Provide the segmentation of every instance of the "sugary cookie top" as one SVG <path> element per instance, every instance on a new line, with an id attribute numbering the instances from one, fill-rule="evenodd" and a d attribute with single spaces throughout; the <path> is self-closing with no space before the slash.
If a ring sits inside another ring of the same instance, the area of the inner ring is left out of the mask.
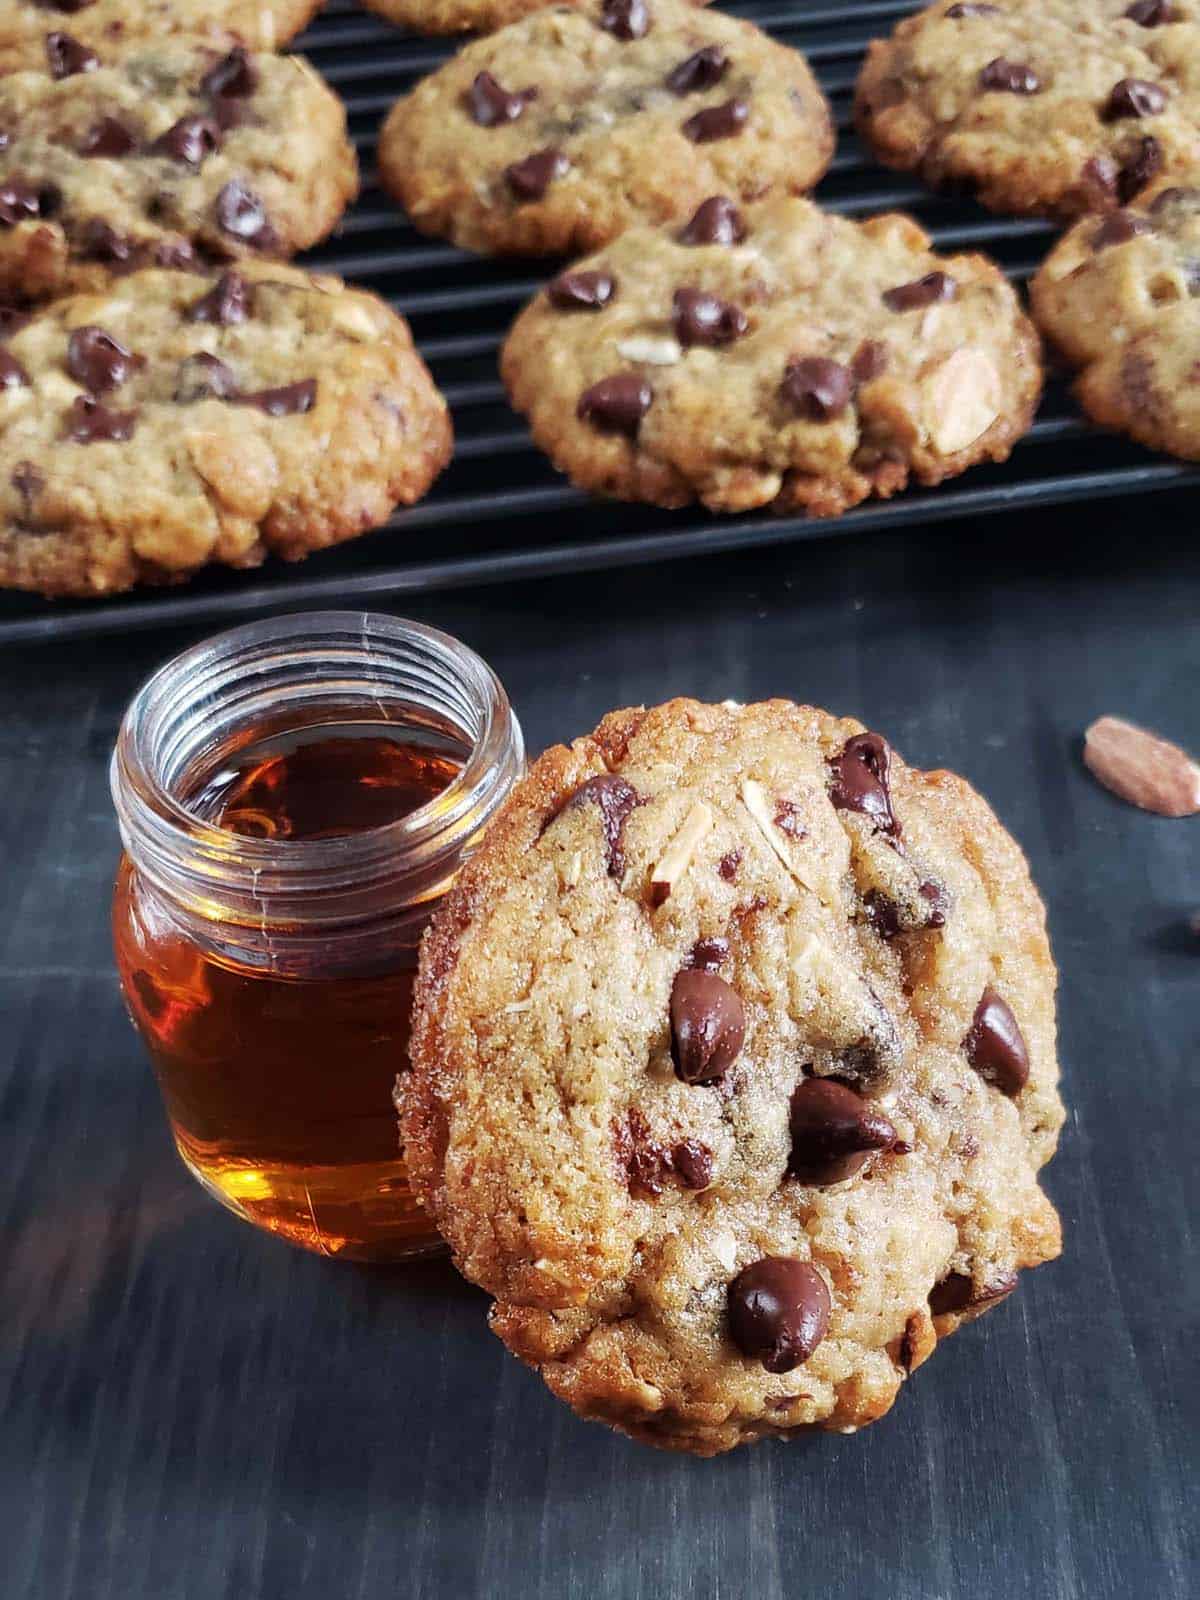
<path id="1" fill-rule="evenodd" d="M 565 0 L 362 0 L 368 9 L 393 22 L 423 33 L 490 32 L 512 23 L 529 14 L 555 4 L 562 5 Z M 709 0 L 695 0 L 695 4 L 707 4 Z M 588 0 L 576 0 L 580 4 L 586 4 Z"/>
<path id="2" fill-rule="evenodd" d="M 423 952 L 410 1072 L 397 1085 L 408 1168 L 466 1274 L 497 1296 L 496 1329 L 578 1409 L 661 1443 L 710 1452 L 759 1434 L 805 1425 L 853 1426 L 886 1410 L 906 1373 L 959 1318 L 1008 1292 L 1018 1269 L 1057 1253 L 1058 1223 L 1035 1178 L 1053 1148 L 1062 1114 L 1055 1087 L 1054 975 L 1039 902 L 1019 850 L 975 793 L 953 774 L 916 772 L 861 725 L 781 701 L 739 708 L 676 701 L 654 710 L 613 713 L 592 736 L 544 754 L 440 913 Z"/>

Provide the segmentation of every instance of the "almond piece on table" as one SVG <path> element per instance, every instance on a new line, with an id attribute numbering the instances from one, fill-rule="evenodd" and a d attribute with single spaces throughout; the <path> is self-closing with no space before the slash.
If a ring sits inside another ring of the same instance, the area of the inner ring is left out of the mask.
<path id="1" fill-rule="evenodd" d="M 1163 816 L 1178 817 L 1200 813 L 1200 767 L 1178 746 L 1118 717 L 1104 716 L 1093 723 L 1086 732 L 1083 756 L 1086 766 L 1102 784 L 1123 799 L 1140 808 Z"/>

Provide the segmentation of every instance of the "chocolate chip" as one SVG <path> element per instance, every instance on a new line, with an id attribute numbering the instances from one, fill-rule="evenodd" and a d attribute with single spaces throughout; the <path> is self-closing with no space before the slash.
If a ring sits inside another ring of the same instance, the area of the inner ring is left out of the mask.
<path id="1" fill-rule="evenodd" d="M 667 88 L 676 95 L 681 96 L 708 89 L 716 85 L 726 74 L 729 64 L 728 58 L 724 50 L 717 46 L 706 46 L 677 64 L 667 75 L 664 81 Z"/>
<path id="2" fill-rule="evenodd" d="M 1121 167 L 1117 177 L 1117 194 L 1122 204 L 1126 204 L 1138 194 L 1158 172 L 1163 164 L 1163 151 L 1159 141 L 1151 136 L 1144 136 L 1139 142 Z"/>
<path id="3" fill-rule="evenodd" d="M 661 1194 L 665 1179 L 671 1166 L 671 1157 L 665 1148 L 652 1139 L 649 1126 L 643 1114 L 636 1108 L 632 1108 L 624 1121 L 614 1124 L 614 1140 L 618 1164 L 624 1170 L 627 1186 L 632 1193 L 654 1196 Z"/>
<path id="4" fill-rule="evenodd" d="M 237 47 L 219 61 L 201 78 L 199 86 L 201 93 L 215 97 L 244 98 L 253 95 L 258 85 L 259 79 L 257 70 L 244 47 Z"/>
<path id="5" fill-rule="evenodd" d="M 153 248 L 153 262 L 160 267 L 178 270 L 201 271 L 195 250 L 188 241 L 176 238 L 160 240 Z"/>
<path id="6" fill-rule="evenodd" d="M 1128 117 L 1143 117 L 1159 114 L 1167 104 L 1167 94 L 1161 86 L 1151 81 L 1128 77 L 1120 80 L 1113 86 L 1102 114 L 1106 120 L 1116 120 Z"/>
<path id="7" fill-rule="evenodd" d="M 863 903 L 868 921 L 879 937 L 889 942 L 902 932 L 901 910 L 897 902 L 881 891 L 872 889 L 863 896 Z"/>
<path id="8" fill-rule="evenodd" d="M 274 243 L 274 232 L 268 221 L 264 204 L 258 195 L 238 178 L 227 182 L 216 197 L 216 218 L 223 231 L 249 244 L 265 248 Z"/>
<path id="9" fill-rule="evenodd" d="M 282 386 L 238 395 L 239 403 L 254 406 L 273 418 L 307 413 L 315 405 L 317 390 L 317 381 L 310 378 Z"/>
<path id="10" fill-rule="evenodd" d="M 42 3 L 51 8 L 67 14 L 74 14 L 95 3 L 95 0 L 42 0 Z"/>
<path id="11" fill-rule="evenodd" d="M 45 486 L 45 481 L 41 472 L 30 461 L 20 461 L 11 474 L 11 483 L 23 500 L 26 510 L 30 509 L 34 500 Z"/>
<path id="12" fill-rule="evenodd" d="M 901 827 L 892 810 L 889 785 L 890 750 L 885 740 L 877 734 L 868 732 L 850 738 L 840 753 L 829 762 L 833 775 L 829 798 L 835 808 L 855 811 L 868 817 L 878 831 L 894 839 L 900 838 Z"/>
<path id="13" fill-rule="evenodd" d="M 1146 218 L 1122 209 L 1107 215 L 1090 238 L 1091 248 L 1096 251 L 1127 242 L 1137 236 L 1154 232 L 1153 224 Z"/>
<path id="14" fill-rule="evenodd" d="M 731 882 L 735 880 L 742 858 L 742 852 L 735 849 L 722 856 L 718 864 L 718 873 L 724 881 Z"/>
<path id="15" fill-rule="evenodd" d="M 989 984 L 984 991 L 975 1011 L 971 1027 L 963 1041 L 963 1047 L 970 1065 L 988 1082 L 1010 1098 L 1019 1093 L 1029 1078 L 1029 1059 L 1026 1044 L 1018 1024 L 1009 1006 Z"/>
<path id="16" fill-rule="evenodd" d="M 925 922 L 925 927 L 938 929 L 944 927 L 949 909 L 949 897 L 942 886 L 930 880 L 921 883 L 918 887 L 918 895 L 931 906 Z"/>
<path id="17" fill-rule="evenodd" d="M 1000 14 L 1000 8 L 994 5 L 983 3 L 976 3 L 976 0 L 963 0 L 963 2 L 950 6 L 944 14 L 945 18 L 962 19 L 986 15 Z"/>
<path id="18" fill-rule="evenodd" d="M 1185 187 L 1171 187 L 1162 190 L 1156 195 L 1149 208 L 1150 212 L 1156 216 L 1177 211 L 1184 216 L 1200 212 L 1200 189 Z"/>
<path id="19" fill-rule="evenodd" d="M 835 361 L 821 357 L 805 357 L 790 363 L 786 369 L 780 391 L 782 397 L 791 407 L 810 420 L 827 420 L 843 412 L 850 402 L 854 387 L 850 369 Z"/>
<path id="20" fill-rule="evenodd" d="M 118 413 L 109 409 L 91 394 L 77 396 L 68 414 L 66 435 L 70 440 L 83 444 L 112 441 L 121 442 L 131 438 L 135 429 L 137 412 Z"/>
<path id="21" fill-rule="evenodd" d="M 205 159 L 221 148 L 223 131 L 212 117 L 192 115 L 179 119 L 150 145 L 150 153 L 183 162 L 195 168 L 200 167 Z"/>
<path id="22" fill-rule="evenodd" d="M 791 1096 L 789 1115 L 791 1142 L 789 1172 L 802 1183 L 819 1186 L 845 1181 L 860 1170 L 871 1152 L 890 1148 L 898 1137 L 891 1121 L 853 1090 L 831 1079 L 803 1078 Z"/>
<path id="23" fill-rule="evenodd" d="M 1041 87 L 1040 77 L 1034 69 L 1024 63 L 1009 61 L 1001 56 L 990 61 L 981 71 L 979 81 L 981 89 L 1027 95 L 1037 94 Z"/>
<path id="24" fill-rule="evenodd" d="M 749 117 L 749 106 L 746 101 L 735 98 L 716 106 L 699 111 L 682 124 L 681 131 L 687 139 L 695 143 L 713 142 L 737 135 L 742 131 Z"/>
<path id="25" fill-rule="evenodd" d="M 896 286 L 883 292 L 882 299 L 887 308 L 895 312 L 904 312 L 926 307 L 937 302 L 953 300 L 959 291 L 957 281 L 944 272 L 933 271 L 916 280 Z"/>
<path id="26" fill-rule="evenodd" d="M 694 1191 L 703 1190 L 711 1184 L 714 1170 L 713 1156 L 710 1150 L 699 1141 L 687 1140 L 675 1144 L 670 1151 L 671 1163 L 685 1187 Z"/>
<path id="27" fill-rule="evenodd" d="M 860 344 L 851 361 L 850 366 L 851 375 L 856 386 L 861 386 L 881 376 L 888 366 L 890 357 L 887 345 L 880 341 L 867 339 Z"/>
<path id="28" fill-rule="evenodd" d="M 744 335 L 749 325 L 746 315 L 741 308 L 714 295 L 692 288 L 680 288 L 675 291 L 673 299 L 673 324 L 676 337 L 681 346 L 724 346 Z"/>
<path id="29" fill-rule="evenodd" d="M 721 937 L 700 938 L 693 946 L 688 959 L 687 968 L 713 972 L 728 959 L 730 948 L 728 940 Z"/>
<path id="30" fill-rule="evenodd" d="M 132 263 L 134 258 L 134 245 L 127 237 L 116 232 L 111 225 L 99 218 L 92 218 L 85 223 L 79 234 L 77 247 L 81 255 L 88 259 L 94 259 L 117 265 Z"/>
<path id="31" fill-rule="evenodd" d="M 691 246 L 714 244 L 731 245 L 742 241 L 747 236 L 742 216 L 732 201 L 722 196 L 715 196 L 704 201 L 678 235 L 679 242 Z"/>
<path id="32" fill-rule="evenodd" d="M 593 802 L 599 809 L 606 856 L 607 870 L 610 877 L 620 879 L 624 873 L 623 831 L 627 818 L 640 803 L 640 798 L 632 785 L 616 774 L 600 774 L 587 780 L 578 787 L 554 815 Z"/>
<path id="33" fill-rule="evenodd" d="M 579 419 L 589 422 L 600 431 L 622 433 L 632 437 L 636 436 L 642 419 L 652 403 L 653 392 L 649 384 L 637 374 L 615 374 L 599 381 L 584 392 L 576 406 Z"/>
<path id="34" fill-rule="evenodd" d="M 226 326 L 243 323 L 252 314 L 253 306 L 252 291 L 246 280 L 233 271 L 222 275 L 212 289 L 191 305 L 186 312 L 187 320 Z"/>
<path id="35" fill-rule="evenodd" d="M 546 291 L 548 299 L 557 309 L 570 310 L 580 309 L 599 310 L 608 305 L 616 293 L 616 281 L 608 272 L 596 271 L 564 272 L 549 283 Z"/>
<path id="36" fill-rule="evenodd" d="M 1143 27 L 1150 28 L 1166 24 L 1174 20 L 1174 9 L 1168 0 L 1135 0 L 1124 13 L 1125 17 Z"/>
<path id="37" fill-rule="evenodd" d="M 29 386 L 28 374 L 20 362 L 6 349 L 0 348 L 0 391 Z"/>
<path id="38" fill-rule="evenodd" d="M 564 175 L 570 169 L 570 162 L 563 152 L 556 147 L 547 147 L 518 162 L 511 164 L 504 169 L 504 175 L 510 191 L 519 201 L 532 201 L 542 198 L 552 181 Z"/>
<path id="39" fill-rule="evenodd" d="M 0 185 L 0 225 L 14 226 L 21 222 L 51 215 L 57 208 L 61 199 L 59 191 L 52 185 L 46 184 L 38 185 L 32 184 L 18 177 L 10 179 Z"/>
<path id="40" fill-rule="evenodd" d="M 645 0 L 605 0 L 601 16 L 601 26 L 620 40 L 628 41 L 643 38 L 650 28 L 650 19 Z"/>
<path id="41" fill-rule="evenodd" d="M 992 1303 L 1012 1292 L 1017 1286 L 1016 1273 L 1003 1274 L 993 1283 L 976 1288 L 970 1276 L 954 1271 L 933 1287 L 928 1298 L 930 1309 L 934 1315 L 956 1312 Z"/>
<path id="42" fill-rule="evenodd" d="M 793 802 L 785 798 L 777 799 L 773 820 L 774 826 L 791 838 L 798 839 L 807 837 L 807 831 L 803 824 L 798 806 Z"/>
<path id="43" fill-rule="evenodd" d="M 65 32 L 50 32 L 45 39 L 45 49 L 51 76 L 58 81 L 73 75 L 95 71 L 100 65 L 98 55 Z"/>
<path id="44" fill-rule="evenodd" d="M 734 989 L 714 973 L 701 969 L 684 969 L 675 976 L 670 1001 L 671 1052 L 677 1076 L 688 1084 L 708 1084 L 721 1080 L 738 1055 L 744 1042 L 746 1022 L 742 1002 Z"/>
<path id="45" fill-rule="evenodd" d="M 201 352 L 185 358 L 179 365 L 174 396 L 175 402 L 187 404 L 210 398 L 225 400 L 239 398 L 238 386 L 232 370 L 214 355 Z"/>
<path id="46" fill-rule="evenodd" d="M 93 394 L 105 393 L 120 387 L 139 368 L 144 365 L 144 358 L 133 354 L 101 327 L 89 325 L 77 328 L 70 335 L 67 346 L 66 365 L 70 375 Z"/>
<path id="47" fill-rule="evenodd" d="M 819 1272 L 810 1264 L 793 1257 L 766 1257 L 744 1268 L 727 1288 L 727 1305 L 730 1336 L 742 1354 L 759 1359 L 766 1370 L 778 1374 L 788 1372 L 809 1359 L 827 1333 L 831 1306 L 829 1291 Z"/>
<path id="48" fill-rule="evenodd" d="M 483 71 L 477 74 L 465 96 L 467 109 L 473 121 L 480 126 L 491 127 L 519 120 L 531 99 L 536 98 L 536 89 L 513 93 L 506 90 L 490 72 Z"/>
<path id="49" fill-rule="evenodd" d="M 136 148 L 138 140 L 134 132 L 124 123 L 113 117 L 103 117 L 85 134 L 78 147 L 79 153 L 85 156 L 116 158 L 126 155 Z"/>
<path id="50" fill-rule="evenodd" d="M 0 339 L 7 339 L 17 332 L 30 321 L 30 314 L 12 305 L 0 304 Z"/>

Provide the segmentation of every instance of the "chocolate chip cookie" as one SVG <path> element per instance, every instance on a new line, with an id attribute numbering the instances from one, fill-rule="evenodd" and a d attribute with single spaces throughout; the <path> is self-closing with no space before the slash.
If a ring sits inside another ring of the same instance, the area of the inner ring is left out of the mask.
<path id="1" fill-rule="evenodd" d="M 827 106 L 803 58 L 737 18 L 698 10 L 684 0 L 588 0 L 577 8 L 546 9 L 470 45 L 393 108 L 382 129 L 379 152 L 381 178 L 421 229 L 473 250 L 501 253 L 571 253 L 596 248 L 636 221 L 681 219 L 715 191 L 740 197 L 806 190 L 822 175 L 833 151 L 833 133 Z"/>
<path id="2" fill-rule="evenodd" d="M 998 210 L 1066 217 L 1123 206 L 1159 175 L 1192 171 L 1200 162 L 1200 29 L 1192 0 L 940 0 L 937 4 L 900 23 L 889 40 L 872 43 L 858 83 L 856 107 L 859 129 L 881 161 L 918 172 L 930 183 L 972 186 L 983 203 Z"/>
<path id="3" fill-rule="evenodd" d="M 1064 1118 L 1056 1089 L 1055 976 L 1039 900 L 1021 852 L 980 797 L 957 775 L 911 769 L 877 732 L 783 700 L 742 707 L 682 701 L 610 714 L 592 735 L 548 751 L 534 765 L 437 917 L 422 951 L 410 1071 L 396 1085 L 408 1172 L 467 1276 L 494 1294 L 493 1328 L 574 1409 L 655 1444 L 711 1455 L 750 1439 L 815 1426 L 849 1431 L 882 1415 L 939 1338 L 1009 1294 L 1020 1271 L 1059 1253 L 1059 1219 L 1036 1181 Z"/>
<path id="4" fill-rule="evenodd" d="M 911 477 L 932 485 L 982 459 L 1002 460 L 1029 425 L 1041 388 L 1038 337 L 997 267 L 979 255 L 937 258 L 915 222 L 894 214 L 855 224 L 793 197 L 738 207 L 726 196 L 709 196 L 682 228 L 636 228 L 554 279 L 520 315 L 502 351 L 502 371 L 513 405 L 529 417 L 534 439 L 573 481 L 590 490 L 672 507 L 698 499 L 713 510 L 740 511 L 769 504 L 832 516 L 872 495 L 890 496 Z"/>
<path id="5" fill-rule="evenodd" d="M 1127 433 L 1146 445 L 1190 459 L 1200 459 L 1200 188 L 1161 187 L 1131 207 L 1078 222 L 1056 246 L 1030 285 L 1033 314 L 1048 338 L 1079 372 L 1076 390 L 1084 409 L 1098 423 Z"/>
<path id="6" fill-rule="evenodd" d="M 30 299 L 101 286 L 111 275 L 149 266 L 195 267 L 249 255 L 280 258 L 315 242 L 331 230 L 357 187 L 357 166 L 341 102 L 301 58 L 247 53 L 239 47 L 224 56 L 191 42 L 176 42 L 127 53 L 108 66 L 82 47 L 57 68 L 14 73 L 0 81 L 0 295 Z"/>
<path id="7" fill-rule="evenodd" d="M 185 35 L 223 52 L 238 44 L 254 50 L 274 50 L 302 30 L 317 11 L 322 0 L 4 0 L 0 8 L 0 73 L 43 69 L 47 60 L 73 50 L 97 51 L 106 63 L 130 49 L 141 49 L 175 35 Z"/>
<path id="8" fill-rule="evenodd" d="M 252 568 L 270 552 L 291 560 L 357 535 L 421 496 L 450 456 L 451 434 L 447 410 L 412 344 L 407 325 L 374 296 L 283 266 L 246 262 L 216 278 L 152 269 L 120 279 L 98 294 L 67 297 L 28 317 L 6 316 L 0 346 L 0 584 L 55 595 L 102 596 L 142 582 L 176 582 L 209 563 Z"/>
<path id="9" fill-rule="evenodd" d="M 507 25 L 531 13 L 555 4 L 583 3 L 583 0 L 362 0 L 367 8 L 391 22 L 426 34 L 445 34 L 463 32 L 488 33 Z M 709 0 L 694 0 L 694 4 L 707 4 Z"/>

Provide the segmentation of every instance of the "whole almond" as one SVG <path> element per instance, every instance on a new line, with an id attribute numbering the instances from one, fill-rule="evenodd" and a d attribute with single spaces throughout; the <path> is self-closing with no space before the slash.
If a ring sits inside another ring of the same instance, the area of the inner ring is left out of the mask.
<path id="1" fill-rule="evenodd" d="M 1200 813 L 1200 769 L 1183 749 L 1123 719 L 1106 716 L 1095 721 L 1086 731 L 1084 751 L 1084 763 L 1102 784 L 1123 799 L 1140 808 L 1163 816 L 1178 817 Z"/>

